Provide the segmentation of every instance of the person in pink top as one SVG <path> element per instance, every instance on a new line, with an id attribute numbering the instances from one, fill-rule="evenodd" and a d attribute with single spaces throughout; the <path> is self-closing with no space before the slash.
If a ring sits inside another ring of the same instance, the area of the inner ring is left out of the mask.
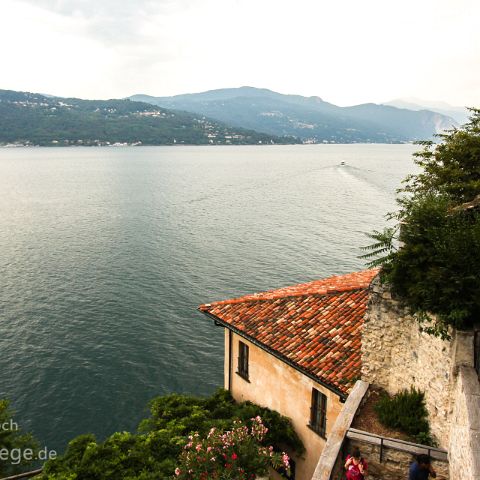
<path id="1" fill-rule="evenodd" d="M 367 473 L 367 464 L 365 460 L 361 456 L 359 448 L 355 447 L 352 452 L 352 454 L 347 456 L 345 465 L 346 475 L 347 480 L 364 480 Z"/>

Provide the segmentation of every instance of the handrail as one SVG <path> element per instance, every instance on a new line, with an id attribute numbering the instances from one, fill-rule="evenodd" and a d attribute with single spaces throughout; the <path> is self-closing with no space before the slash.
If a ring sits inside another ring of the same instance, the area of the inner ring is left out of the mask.
<path id="1" fill-rule="evenodd" d="M 440 460 L 448 461 L 448 453 L 446 450 L 430 446 L 415 443 L 383 436 L 360 430 L 349 428 L 346 435 L 348 439 L 361 440 L 376 445 L 380 445 L 381 451 L 385 448 L 389 448 L 414 454 L 425 453 L 434 458 Z"/>
<path id="2" fill-rule="evenodd" d="M 480 328 L 476 327 L 474 331 L 474 367 L 476 371 L 479 378 L 480 380 Z"/>
<path id="3" fill-rule="evenodd" d="M 435 451 L 443 453 L 449 453 L 444 449 L 425 445 L 394 438 L 382 436 L 380 435 L 364 431 L 353 428 L 349 428 L 349 431 L 356 433 L 381 439 L 382 438 L 394 442 L 412 446 L 418 447 L 422 449 L 428 449 L 432 451 Z"/>
<path id="4" fill-rule="evenodd" d="M 19 474 L 18 474 L 0 479 L 1 480 L 18 480 L 26 478 L 30 478 L 39 474 L 42 473 L 43 469 L 41 468 L 36 470 Z"/>

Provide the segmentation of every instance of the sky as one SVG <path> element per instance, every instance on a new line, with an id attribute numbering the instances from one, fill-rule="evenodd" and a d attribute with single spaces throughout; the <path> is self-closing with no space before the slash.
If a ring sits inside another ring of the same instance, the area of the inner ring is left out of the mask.
<path id="1" fill-rule="evenodd" d="M 370 102 L 379 103 L 397 98 L 414 97 L 462 106 L 480 106 L 480 2 L 476 0 L 328 0 L 0 0 L 0 43 L 1 47 L 0 88 L 50 94 L 60 96 L 98 99 L 121 98 L 140 93 L 163 96 L 248 85 L 286 93 L 315 96 L 342 106 Z"/>

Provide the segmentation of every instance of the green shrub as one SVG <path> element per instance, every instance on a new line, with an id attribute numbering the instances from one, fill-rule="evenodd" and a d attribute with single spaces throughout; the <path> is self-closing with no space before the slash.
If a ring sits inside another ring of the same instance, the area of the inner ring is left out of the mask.
<path id="1" fill-rule="evenodd" d="M 266 437 L 266 442 L 282 449 L 287 448 L 301 454 L 305 451 L 303 444 L 293 428 L 290 420 L 276 412 L 247 401 L 239 403 L 234 401 L 229 391 L 220 388 L 215 394 L 209 397 L 201 397 L 173 394 L 157 397 L 150 402 L 151 417 L 140 423 L 139 431 L 144 432 L 156 431 L 166 429 L 171 432 L 175 432 L 177 437 L 184 437 L 196 431 L 201 435 L 206 435 L 212 427 L 222 430 L 232 429 L 234 420 L 239 420 L 246 422 L 258 415 L 262 418 L 268 430 Z"/>
<path id="2" fill-rule="evenodd" d="M 424 393 L 412 387 L 410 390 L 405 389 L 399 392 L 392 397 L 385 394 L 381 397 L 375 406 L 375 410 L 381 423 L 388 428 L 398 429 L 408 435 L 416 442 L 433 446 L 435 442 L 431 436 L 428 420 L 428 414 L 425 404 Z"/>
<path id="3" fill-rule="evenodd" d="M 269 467 L 276 469 L 283 468 L 289 476 L 290 471 L 289 457 L 285 453 L 275 452 L 273 446 L 266 446 L 264 441 L 268 429 L 263 425 L 261 417 L 257 416 L 246 423 L 237 420 L 233 428 L 225 432 L 212 428 L 207 436 L 203 438 L 197 434 L 189 436 L 189 441 L 180 456 L 179 463 L 175 471 L 176 479 L 181 480 L 248 480 L 267 474 Z"/>
<path id="4" fill-rule="evenodd" d="M 187 436 L 196 432 L 205 437 L 213 427 L 220 431 L 232 430 L 235 420 L 242 420 L 245 424 L 258 415 L 262 417 L 268 430 L 264 444 L 270 444 L 280 449 L 288 448 L 300 454 L 304 452 L 303 444 L 293 429 L 290 420 L 273 411 L 248 402 L 235 403 L 229 391 L 220 389 L 212 396 L 206 398 L 175 394 L 158 397 L 150 402 L 150 417 L 141 422 L 138 434 L 123 432 L 114 434 L 102 442 L 98 442 L 92 434 L 81 435 L 70 442 L 64 455 L 46 463 L 42 479 L 47 480 L 108 480 L 115 478 L 126 480 L 164 480 L 172 478 L 179 457 L 187 442 Z"/>

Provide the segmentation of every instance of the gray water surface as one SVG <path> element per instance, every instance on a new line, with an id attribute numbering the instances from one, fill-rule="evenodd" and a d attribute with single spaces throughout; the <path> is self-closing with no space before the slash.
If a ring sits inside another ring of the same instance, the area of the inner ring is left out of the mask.
<path id="1" fill-rule="evenodd" d="M 223 331 L 196 310 L 198 304 L 311 280 L 364 268 L 359 247 L 370 242 L 363 233 L 384 227 L 384 214 L 395 207 L 394 196 L 401 179 L 414 170 L 411 145 L 315 145 L 311 146 L 86 148 L 0 149 L 0 395 L 11 399 L 21 427 L 32 430 L 44 446 L 62 451 L 68 440 L 81 433 L 93 432 L 101 438 L 117 430 L 134 430 L 139 420 L 147 415 L 146 404 L 153 396 L 170 392 L 208 394 L 223 383 Z"/>

